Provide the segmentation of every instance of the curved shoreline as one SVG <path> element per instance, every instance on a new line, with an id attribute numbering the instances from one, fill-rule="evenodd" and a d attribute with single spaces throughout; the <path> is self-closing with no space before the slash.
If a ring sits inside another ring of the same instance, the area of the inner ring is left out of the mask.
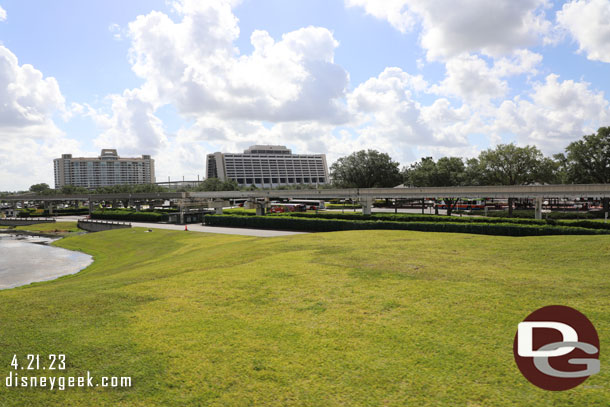
<path id="1" fill-rule="evenodd" d="M 28 231 L 17 231 L 8 229 L 0 231 L 1 233 L 16 236 L 16 239 L 12 238 L 6 239 L 20 243 L 46 247 L 45 249 L 26 246 L 22 246 L 21 250 L 25 256 L 22 262 L 9 267 L 5 270 L 0 269 L 0 290 L 4 290 L 26 286 L 36 283 L 55 280 L 64 276 L 76 274 L 90 266 L 94 261 L 93 255 L 52 245 L 52 243 L 59 240 L 63 237 L 56 234 L 40 233 Z M 18 236 L 26 236 L 46 238 L 51 241 L 45 242 L 35 242 L 19 239 Z M 11 251 L 10 247 L 5 247 L 4 250 Z M 47 250 L 52 250 L 52 252 L 43 252 Z"/>

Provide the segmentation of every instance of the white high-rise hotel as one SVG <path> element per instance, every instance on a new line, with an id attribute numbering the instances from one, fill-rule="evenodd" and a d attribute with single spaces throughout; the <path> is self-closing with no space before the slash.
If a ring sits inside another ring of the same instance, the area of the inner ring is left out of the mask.
<path id="1" fill-rule="evenodd" d="M 62 157 L 54 160 L 55 188 L 60 188 L 65 185 L 92 188 L 115 185 L 130 184 L 146 184 L 155 182 L 154 161 L 149 155 L 144 155 L 140 158 L 123 158 L 118 156 L 117 149 L 102 149 L 100 157 L 74 157 L 70 154 L 63 154 Z"/>
<path id="2" fill-rule="evenodd" d="M 294 154 L 284 146 L 268 145 L 254 145 L 245 150 L 243 154 L 235 153 L 224 153 L 216 152 L 207 156 L 207 177 L 223 180 L 232 179 L 236 181 L 240 187 L 253 185 L 265 188 L 276 187 L 285 185 L 304 184 L 316 185 L 329 183 L 329 175 L 325 154 Z"/>

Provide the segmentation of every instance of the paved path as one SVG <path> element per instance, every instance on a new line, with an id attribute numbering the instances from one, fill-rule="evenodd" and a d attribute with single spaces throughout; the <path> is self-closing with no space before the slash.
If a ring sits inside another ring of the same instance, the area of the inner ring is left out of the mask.
<path id="1" fill-rule="evenodd" d="M 306 232 L 279 231 L 273 230 L 248 229 L 242 228 L 213 227 L 209 226 L 203 226 L 199 223 L 194 224 L 188 224 L 188 231 L 199 232 L 239 235 L 261 237 L 273 237 L 303 234 Z M 154 228 L 158 229 L 179 230 L 184 231 L 184 225 L 165 224 L 137 222 L 129 222 L 134 227 Z M 76 221 L 84 217 L 80 216 L 62 216 L 57 218 L 58 221 Z"/>

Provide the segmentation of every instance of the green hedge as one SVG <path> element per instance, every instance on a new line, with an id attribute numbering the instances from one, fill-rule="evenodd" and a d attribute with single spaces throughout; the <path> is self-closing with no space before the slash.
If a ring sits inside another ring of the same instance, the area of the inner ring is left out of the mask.
<path id="1" fill-rule="evenodd" d="M 205 215 L 204 224 L 210 226 L 217 226 L 268 229 L 290 230 L 320 232 L 369 229 L 409 230 L 434 232 L 468 233 L 507 236 L 572 235 L 610 234 L 610 232 L 603 230 L 561 226 L 543 225 L 523 225 L 503 223 L 498 223 L 430 222 L 403 222 L 360 220 L 328 219 L 310 219 L 301 217 L 279 216 L 245 216 Z"/>
<path id="2" fill-rule="evenodd" d="M 48 217 L 52 216 L 73 215 L 85 215 L 89 213 L 88 208 L 70 208 L 54 209 L 52 215 L 46 208 L 43 212 L 33 208 L 19 210 L 18 217 Z"/>
<path id="3" fill-rule="evenodd" d="M 429 215 L 398 213 L 400 214 L 384 213 L 377 213 L 370 215 L 364 215 L 360 213 L 345 213 L 328 212 L 324 213 L 294 213 L 272 214 L 272 216 L 282 216 L 327 219 L 360 220 L 393 221 L 398 222 L 437 222 L 466 223 L 509 223 L 529 225 L 544 225 L 548 223 L 544 220 L 526 219 L 504 218 L 465 217 L 460 217 L 441 215 Z"/>
<path id="4" fill-rule="evenodd" d="M 544 220 L 513 218 L 466 217 L 460 217 L 440 215 L 402 214 L 380 213 L 369 215 L 364 215 L 360 213 L 284 213 L 280 214 L 272 214 L 269 216 L 282 216 L 306 218 L 333 219 L 354 220 L 359 221 L 363 220 L 401 222 L 422 222 L 477 223 L 494 224 L 499 223 L 523 225 L 537 225 L 542 226 L 546 225 L 590 228 L 595 229 L 603 229 L 610 230 L 610 223 L 604 223 L 584 220 L 580 221 L 554 220 L 552 219 Z"/>
<path id="5" fill-rule="evenodd" d="M 568 219 L 604 219 L 604 211 L 594 211 L 586 212 L 572 211 L 570 212 L 548 212 L 543 214 L 544 218 L 557 220 Z M 487 217 L 515 218 L 532 219 L 535 217 L 535 210 L 513 210 L 513 215 L 509 217 L 507 209 L 502 211 L 488 211 Z"/>
<path id="6" fill-rule="evenodd" d="M 256 209 L 236 208 L 232 208 L 230 209 L 223 209 L 223 214 L 231 215 L 246 216 L 255 216 L 256 214 Z"/>
<path id="7" fill-rule="evenodd" d="M 101 211 L 94 211 L 91 216 L 92 219 L 109 220 L 131 221 L 150 222 L 158 222 L 162 221 L 167 220 L 167 215 L 163 213 L 151 212 L 141 212 L 122 210 L 107 210 Z"/>
<path id="8" fill-rule="evenodd" d="M 351 203 L 343 204 L 338 204 L 328 203 L 330 204 L 325 204 L 325 208 L 328 209 L 347 209 L 362 208 L 362 204 L 349 204 Z"/>

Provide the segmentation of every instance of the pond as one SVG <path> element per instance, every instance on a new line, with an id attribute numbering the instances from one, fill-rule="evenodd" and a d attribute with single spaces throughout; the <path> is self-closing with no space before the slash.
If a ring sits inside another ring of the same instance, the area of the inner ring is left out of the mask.
<path id="1" fill-rule="evenodd" d="M 76 273 L 91 264 L 92 257 L 85 254 L 51 246 L 48 244 L 57 239 L 43 237 L 0 233 L 0 289 L 6 289 L 41 281 L 51 280 L 62 276 Z"/>

